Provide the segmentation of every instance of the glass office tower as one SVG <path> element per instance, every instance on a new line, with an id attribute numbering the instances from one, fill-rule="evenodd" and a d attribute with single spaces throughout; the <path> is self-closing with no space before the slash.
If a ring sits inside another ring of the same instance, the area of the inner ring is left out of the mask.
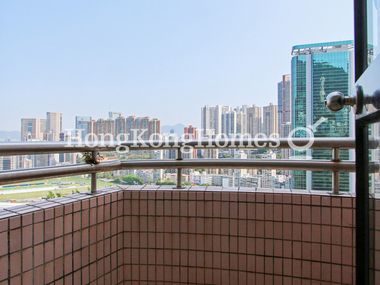
<path id="1" fill-rule="evenodd" d="M 315 137 L 346 137 L 353 136 L 353 116 L 351 111 L 347 107 L 338 112 L 331 112 L 325 106 L 324 102 L 326 97 L 330 92 L 337 91 L 343 92 L 347 96 L 351 96 L 354 85 L 353 60 L 353 41 L 341 41 L 337 42 L 331 42 L 300 45 L 294 46 L 292 50 L 292 124 L 294 128 L 305 127 L 312 128 Z M 292 178 L 292 186 L 297 189 L 320 190 L 331 190 L 332 186 L 331 173 L 327 172 L 293 171 Z M 305 155 L 317 159 L 331 159 L 332 155 L 331 150 L 319 149 L 313 151 L 309 150 L 302 152 L 294 152 L 295 155 Z M 340 173 L 340 190 L 349 190 L 353 184 L 348 173 Z M 348 159 L 350 155 L 348 151 L 340 151 L 341 159 Z M 307 136 L 305 132 L 301 131 L 296 132 L 294 136 L 301 137 Z"/>

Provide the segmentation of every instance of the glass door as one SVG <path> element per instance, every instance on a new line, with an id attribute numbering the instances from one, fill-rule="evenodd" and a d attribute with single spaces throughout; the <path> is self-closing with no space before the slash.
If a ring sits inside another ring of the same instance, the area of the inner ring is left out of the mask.
<path id="1" fill-rule="evenodd" d="M 356 284 L 380 284 L 380 177 L 379 167 L 380 163 L 380 58 L 380 44 L 380 0 L 355 0 L 355 61 L 357 94 L 355 98 L 356 108 L 356 121 L 355 125 L 356 139 Z"/>

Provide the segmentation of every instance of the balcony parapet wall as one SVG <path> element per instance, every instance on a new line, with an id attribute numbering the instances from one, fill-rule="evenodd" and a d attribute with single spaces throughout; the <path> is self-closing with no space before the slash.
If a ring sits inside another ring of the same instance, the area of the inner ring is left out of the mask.
<path id="1" fill-rule="evenodd" d="M 350 194 L 335 196 L 316 192 L 258 191 L 227 189 L 216 187 L 194 187 L 183 190 L 176 190 L 163 186 L 140 186 L 110 189 L 93 194 L 78 194 L 0 211 L 0 284 L 150 284 L 283 284 L 354 284 L 354 249 L 354 198 Z"/>

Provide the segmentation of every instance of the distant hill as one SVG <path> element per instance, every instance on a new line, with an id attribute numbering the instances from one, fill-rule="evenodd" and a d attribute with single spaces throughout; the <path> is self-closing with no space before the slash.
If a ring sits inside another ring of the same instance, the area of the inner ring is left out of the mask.
<path id="1" fill-rule="evenodd" d="M 173 125 L 165 125 L 161 127 L 161 133 L 163 133 L 167 134 L 171 133 L 171 130 L 174 130 L 174 133 L 180 136 L 183 135 L 185 125 L 181 124 L 177 124 Z"/>
<path id="2" fill-rule="evenodd" d="M 0 140 L 1 142 L 12 141 L 20 141 L 21 133 L 18 131 L 1 131 L 0 129 Z"/>

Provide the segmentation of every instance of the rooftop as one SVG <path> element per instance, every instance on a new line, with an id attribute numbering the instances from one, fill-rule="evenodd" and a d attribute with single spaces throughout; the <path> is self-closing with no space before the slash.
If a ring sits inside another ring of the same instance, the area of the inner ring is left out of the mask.
<path id="1" fill-rule="evenodd" d="M 293 56 L 310 54 L 315 53 L 328 52 L 344 50 L 353 50 L 354 44 L 353 40 L 349 40 L 345 41 L 340 41 L 330 42 L 316 43 L 308 44 L 296 45 L 292 47 L 292 54 Z"/>

